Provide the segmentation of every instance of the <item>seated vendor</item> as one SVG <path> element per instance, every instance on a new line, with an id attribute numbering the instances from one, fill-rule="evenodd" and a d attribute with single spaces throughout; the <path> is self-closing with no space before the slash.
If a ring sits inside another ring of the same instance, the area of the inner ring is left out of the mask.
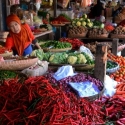
<path id="1" fill-rule="evenodd" d="M 5 46 L 10 50 L 11 49 L 13 50 L 14 54 L 14 55 L 25 56 L 31 54 L 33 50 L 32 48 L 32 44 L 34 44 L 38 49 L 42 49 L 41 48 L 38 43 L 36 39 L 35 38 L 35 37 L 31 31 L 31 30 L 28 24 L 21 24 L 21 20 L 19 19 L 17 15 L 13 14 L 12 14 L 8 16 L 6 20 L 7 25 L 10 31 L 9 30 L 9 34 L 7 38 Z"/>

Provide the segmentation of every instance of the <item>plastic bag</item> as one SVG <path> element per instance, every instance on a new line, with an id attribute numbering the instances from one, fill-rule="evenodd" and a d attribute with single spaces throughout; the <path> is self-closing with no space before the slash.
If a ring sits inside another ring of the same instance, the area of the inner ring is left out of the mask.
<path id="1" fill-rule="evenodd" d="M 93 58 L 94 60 L 94 57 L 90 50 L 86 47 L 84 46 L 80 46 L 79 50 L 80 52 L 84 52 L 90 56 L 92 60 Z"/>

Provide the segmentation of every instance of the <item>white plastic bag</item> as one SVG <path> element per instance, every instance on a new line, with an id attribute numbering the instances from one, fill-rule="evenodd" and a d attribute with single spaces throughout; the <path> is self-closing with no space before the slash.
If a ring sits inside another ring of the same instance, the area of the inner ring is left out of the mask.
<path id="1" fill-rule="evenodd" d="M 90 50 L 86 47 L 84 46 L 80 46 L 79 50 L 80 52 L 84 52 L 90 56 L 92 60 L 93 58 L 94 60 L 94 57 Z"/>

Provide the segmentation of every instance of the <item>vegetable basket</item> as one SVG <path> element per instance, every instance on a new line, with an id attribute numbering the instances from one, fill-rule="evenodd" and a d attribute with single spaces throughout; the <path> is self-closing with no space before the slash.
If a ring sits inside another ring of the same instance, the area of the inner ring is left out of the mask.
<path id="1" fill-rule="evenodd" d="M 101 35 L 97 34 L 91 35 L 93 34 L 87 36 L 90 38 L 107 38 L 109 34 L 99 34 Z"/>
<path id="2" fill-rule="evenodd" d="M 90 76 L 96 79 L 102 83 L 103 85 L 103 86 L 99 93 L 91 96 L 86 97 L 82 97 L 85 99 L 89 101 L 93 101 L 100 98 L 103 94 L 105 90 L 105 87 L 104 83 L 94 76 L 94 74 L 89 74 Z M 87 73 L 87 75 L 88 75 L 88 74 Z"/>
<path id="3" fill-rule="evenodd" d="M 80 34 L 68 34 L 68 37 L 71 38 L 84 37 L 86 37 L 88 31 L 87 31 L 85 32 L 84 32 Z"/>
<path id="4" fill-rule="evenodd" d="M 78 71 L 89 70 L 94 68 L 94 64 L 92 65 L 88 65 L 79 67 L 75 67 L 75 70 Z"/>
<path id="5" fill-rule="evenodd" d="M 1 62 L 0 63 L 0 70 L 22 70 L 31 66 L 35 64 L 38 60 L 38 58 L 23 58 L 17 57 L 13 57 L 11 58 L 5 58 L 5 61 Z"/>
<path id="6" fill-rule="evenodd" d="M 106 71 L 108 73 L 112 73 L 116 72 L 119 68 L 119 64 L 115 62 L 114 62 L 107 60 L 110 62 L 114 65 L 116 66 L 112 68 L 107 68 Z"/>
<path id="7" fill-rule="evenodd" d="M 13 55 L 13 54 L 12 50 L 11 52 L 7 52 L 2 54 L 0 54 L 0 56 L 5 57 L 9 57 Z"/>
<path id="8" fill-rule="evenodd" d="M 72 49 L 72 47 L 68 48 L 64 48 L 60 49 L 55 49 L 43 48 L 43 51 L 48 52 L 63 52 L 68 51 Z"/>
<path id="9" fill-rule="evenodd" d="M 113 38 L 125 38 L 125 34 L 112 34 L 114 33 L 110 34 L 110 37 Z"/>
<path id="10" fill-rule="evenodd" d="M 105 90 L 105 87 L 103 87 L 103 89 L 97 94 L 92 96 L 86 97 L 82 97 L 89 101 L 93 101 L 100 98 L 103 94 Z"/>

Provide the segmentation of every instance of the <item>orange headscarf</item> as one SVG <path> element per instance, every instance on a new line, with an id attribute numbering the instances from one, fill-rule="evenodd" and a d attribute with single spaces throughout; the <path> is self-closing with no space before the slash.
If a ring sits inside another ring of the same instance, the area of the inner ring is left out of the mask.
<path id="1" fill-rule="evenodd" d="M 28 30 L 26 29 L 25 25 L 21 25 L 21 22 L 19 18 L 17 18 L 19 17 L 14 14 L 10 15 L 9 15 L 6 20 L 8 28 L 9 26 L 12 21 L 16 21 L 21 27 L 21 29 L 20 33 L 14 33 L 11 31 L 10 30 L 10 34 L 13 39 L 14 43 L 14 45 L 17 51 L 19 56 L 22 56 L 25 48 L 25 43 L 27 42 L 31 42 L 31 41 Z"/>

